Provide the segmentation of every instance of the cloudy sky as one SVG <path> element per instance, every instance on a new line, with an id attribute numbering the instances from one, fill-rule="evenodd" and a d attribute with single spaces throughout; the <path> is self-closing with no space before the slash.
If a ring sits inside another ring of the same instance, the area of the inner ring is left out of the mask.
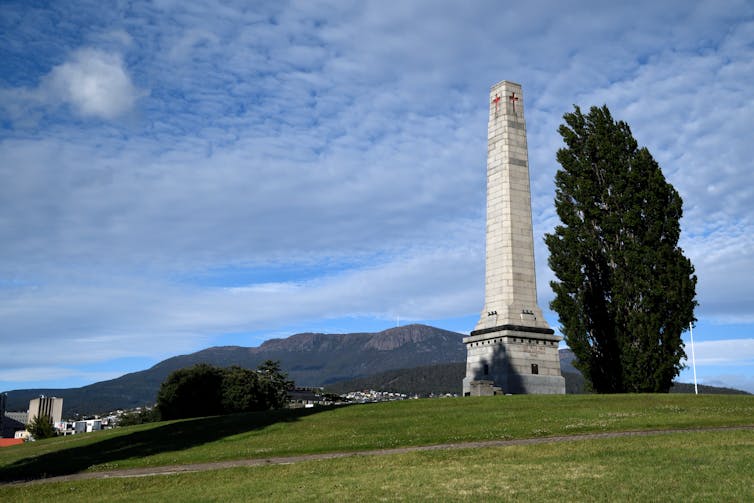
<path id="1" fill-rule="evenodd" d="M 557 222 L 553 204 L 559 123 L 572 106 L 608 105 L 615 117 L 627 121 L 640 144 L 648 147 L 684 200 L 682 247 L 695 265 L 699 279 L 695 354 L 700 382 L 754 389 L 754 4 L 748 1 L 578 2 L 325 1 L 215 2 L 35 2 L 8 0 L 0 10 L 0 389 L 80 386 L 148 367 L 164 358 L 217 345 L 257 346 L 266 339 L 306 331 L 375 331 L 414 321 L 463 332 L 473 329 L 483 303 L 486 127 L 489 87 L 502 79 L 522 83 L 528 132 L 539 299 L 553 328 L 558 315 L 546 309 L 552 296 L 543 237 Z"/>

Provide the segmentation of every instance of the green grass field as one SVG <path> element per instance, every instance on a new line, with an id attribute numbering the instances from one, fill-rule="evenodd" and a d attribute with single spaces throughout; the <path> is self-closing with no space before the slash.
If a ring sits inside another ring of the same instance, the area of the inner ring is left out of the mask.
<path id="1" fill-rule="evenodd" d="M 0 500 L 16 501 L 69 500 L 107 499 L 113 501 L 139 499 L 153 500 L 342 499 L 533 499 L 537 498 L 657 500 L 661 499 L 754 500 L 754 431 L 695 432 L 631 438 L 585 440 L 525 446 L 422 452 L 374 457 L 361 457 L 132 479 L 110 479 L 0 487 Z M 53 439 L 0 450 L 0 481 L 128 468 L 436 444 L 479 440 L 514 439 L 613 431 L 700 428 L 754 424 L 754 396 L 643 395 L 573 396 L 522 396 L 421 400 L 364 405 L 314 411 L 281 411 L 271 414 L 246 414 L 143 425 L 87 435 Z"/>
<path id="2" fill-rule="evenodd" d="M 8 501 L 211 501 L 454 501 L 459 500 L 496 501 L 750 501 L 754 500 L 754 435 L 749 431 L 683 434 L 572 442 L 475 450 L 437 451 L 375 457 L 361 457 L 252 468 L 241 468 L 186 474 L 125 479 L 106 479 L 0 488 L 0 495 Z"/>

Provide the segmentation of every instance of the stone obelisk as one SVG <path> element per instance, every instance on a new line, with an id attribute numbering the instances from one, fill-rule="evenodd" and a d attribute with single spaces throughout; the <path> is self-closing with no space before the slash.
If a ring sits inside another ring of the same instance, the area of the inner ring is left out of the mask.
<path id="1" fill-rule="evenodd" d="M 560 371 L 558 344 L 560 339 L 548 325 L 537 302 L 527 141 L 522 90 L 520 84 L 502 80 L 491 88 L 488 131 L 485 305 L 474 331 L 463 339 L 467 349 L 467 368 L 463 386 L 464 395 L 486 395 L 506 393 L 565 393 L 565 383 Z"/>

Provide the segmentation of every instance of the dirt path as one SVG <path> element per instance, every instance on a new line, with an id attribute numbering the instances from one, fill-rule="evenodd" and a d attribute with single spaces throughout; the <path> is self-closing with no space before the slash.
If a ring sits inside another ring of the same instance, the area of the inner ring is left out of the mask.
<path id="1" fill-rule="evenodd" d="M 144 477 L 149 476 L 178 474 L 238 467 L 247 467 L 288 464 L 310 461 L 362 456 L 381 456 L 425 451 L 517 446 L 576 441 L 684 433 L 745 430 L 754 430 L 754 425 L 749 426 L 637 431 L 614 432 L 508 440 L 498 440 L 452 443 L 424 446 L 415 446 L 387 449 L 327 453 L 282 457 L 262 458 L 191 464 L 80 473 L 34 480 L 14 482 L 6 485 L 32 484 L 92 479 Z"/>

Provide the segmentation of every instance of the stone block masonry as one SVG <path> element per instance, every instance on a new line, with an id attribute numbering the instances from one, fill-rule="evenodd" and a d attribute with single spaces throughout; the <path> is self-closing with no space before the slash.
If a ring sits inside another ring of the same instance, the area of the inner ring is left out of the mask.
<path id="1" fill-rule="evenodd" d="M 465 395 L 508 393 L 565 393 L 565 384 L 560 372 L 558 345 L 560 339 L 548 325 L 537 302 L 527 141 L 523 94 L 520 84 L 503 80 L 491 88 L 488 128 L 485 303 L 479 321 L 469 337 L 463 338 L 467 348 L 467 370 L 462 389 Z"/>

